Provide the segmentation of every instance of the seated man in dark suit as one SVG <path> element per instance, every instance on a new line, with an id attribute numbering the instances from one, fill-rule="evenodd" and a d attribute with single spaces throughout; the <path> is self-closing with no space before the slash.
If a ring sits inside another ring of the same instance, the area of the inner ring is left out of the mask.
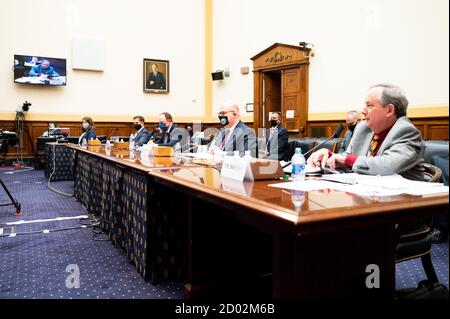
<path id="1" fill-rule="evenodd" d="M 281 114 L 278 112 L 271 112 L 270 122 L 271 128 L 267 130 L 266 135 L 266 154 L 268 158 L 276 160 L 287 160 L 288 142 L 288 133 L 286 129 L 281 123 Z"/>
<path id="2" fill-rule="evenodd" d="M 218 134 L 213 145 L 209 148 L 211 153 L 215 154 L 219 151 L 223 151 L 227 153 L 227 155 L 233 155 L 234 151 L 239 151 L 239 155 L 242 156 L 246 153 L 244 152 L 249 150 L 252 157 L 256 157 L 256 137 L 255 132 L 244 124 L 240 119 L 240 114 L 238 105 L 232 102 L 227 102 L 220 107 L 218 115 L 220 123 L 223 128 Z"/>
<path id="3" fill-rule="evenodd" d="M 354 130 L 356 126 L 360 121 L 360 114 L 356 111 L 351 111 L 347 113 L 346 118 L 346 124 L 348 128 L 348 129 L 345 133 L 341 148 L 339 149 L 338 153 L 342 153 L 346 151 L 347 148 L 350 144 L 350 142 L 352 138 Z"/>
<path id="4" fill-rule="evenodd" d="M 158 132 L 161 133 L 159 138 L 155 139 L 154 143 L 160 146 L 169 146 L 173 147 L 174 146 L 181 141 L 184 132 L 185 130 L 188 136 L 188 133 L 185 129 L 178 129 L 177 125 L 173 123 L 173 119 L 170 113 L 166 112 L 162 112 L 159 117 L 159 123 Z"/>
<path id="5" fill-rule="evenodd" d="M 134 140 L 135 146 L 141 146 L 145 144 L 150 140 L 151 136 L 151 135 L 145 127 L 145 122 L 144 117 L 140 116 L 135 116 L 133 119 L 134 123 L 134 127 L 136 131 L 135 135 L 134 136 Z"/>

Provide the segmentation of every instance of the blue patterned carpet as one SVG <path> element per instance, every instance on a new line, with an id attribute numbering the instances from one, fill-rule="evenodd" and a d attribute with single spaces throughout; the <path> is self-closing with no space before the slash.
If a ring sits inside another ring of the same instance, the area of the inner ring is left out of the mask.
<path id="1" fill-rule="evenodd" d="M 4 234 L 30 232 L 30 234 L 0 237 L 0 298 L 80 298 L 94 299 L 98 298 L 157 299 L 178 299 L 183 297 L 183 284 L 178 282 L 170 282 L 155 286 L 143 280 L 133 265 L 129 263 L 123 250 L 112 245 L 109 240 L 101 241 L 93 240 L 94 233 L 92 228 L 78 228 L 82 224 L 89 224 L 89 220 L 71 219 L 73 220 L 45 222 L 19 225 L 12 227 L 0 226 Z M 17 217 L 13 206 L 0 207 L 0 224 L 22 220 L 32 220 L 85 215 L 86 211 L 74 198 L 58 195 L 47 188 L 43 171 L 20 171 L 0 167 L 0 176 L 16 199 L 22 204 L 23 215 Z M 415 287 L 425 277 L 420 259 L 397 264 L 396 289 Z M 448 286 L 449 275 L 448 260 L 448 242 L 434 246 L 432 255 L 435 268 L 440 281 Z M 76 264 L 80 270 L 80 288 L 66 288 L 66 279 L 69 274 L 65 268 L 71 264 Z M 73 193 L 73 182 L 53 182 L 52 186 L 67 193 Z M 75 227 L 75 229 L 32 234 L 33 231 L 51 230 Z M 0 188 L 0 203 L 10 202 L 4 191 Z M 104 235 L 99 234 L 95 239 L 107 239 Z"/>

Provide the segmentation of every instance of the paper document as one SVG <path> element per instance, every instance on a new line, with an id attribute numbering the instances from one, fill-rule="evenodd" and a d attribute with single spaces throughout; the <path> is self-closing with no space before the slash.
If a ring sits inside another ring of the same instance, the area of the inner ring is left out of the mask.
<path id="1" fill-rule="evenodd" d="M 399 175 L 383 176 L 379 176 L 363 175 L 355 173 L 348 173 L 344 174 L 340 174 L 322 175 L 322 180 L 310 180 L 273 184 L 268 186 L 295 190 L 310 191 L 324 189 L 332 189 L 363 196 L 392 196 L 404 194 L 415 195 L 415 196 L 437 194 L 444 194 L 449 192 L 449 187 L 445 186 L 441 183 L 432 183 L 408 180 Z"/>

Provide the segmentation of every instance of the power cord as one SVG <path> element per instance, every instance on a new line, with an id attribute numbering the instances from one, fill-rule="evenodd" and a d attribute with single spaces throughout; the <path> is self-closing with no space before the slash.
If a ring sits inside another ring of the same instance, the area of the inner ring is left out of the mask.
<path id="1" fill-rule="evenodd" d="M 54 143 L 52 144 L 53 150 L 53 170 L 48 180 L 47 187 L 52 191 L 58 194 L 69 197 L 73 197 L 73 194 L 69 194 L 58 190 L 50 186 L 52 176 L 53 176 L 56 170 L 56 148 Z"/>

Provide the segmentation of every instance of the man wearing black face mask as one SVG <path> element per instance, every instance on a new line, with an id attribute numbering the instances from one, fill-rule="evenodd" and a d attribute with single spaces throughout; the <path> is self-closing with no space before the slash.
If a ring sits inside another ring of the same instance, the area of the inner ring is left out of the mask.
<path id="1" fill-rule="evenodd" d="M 288 133 L 281 123 L 281 114 L 277 112 L 272 112 L 270 118 L 270 127 L 266 133 L 266 154 L 268 158 L 276 160 L 289 160 L 287 152 L 288 148 Z"/>
<path id="2" fill-rule="evenodd" d="M 344 140 L 340 149 L 338 153 L 342 153 L 346 150 L 350 143 L 351 139 L 353 135 L 353 132 L 356 126 L 360 121 L 360 116 L 359 112 L 355 111 L 351 111 L 347 113 L 346 118 L 346 124 L 348 127 L 348 132 L 347 130 L 344 136 Z"/>
<path id="3" fill-rule="evenodd" d="M 244 156 L 245 151 L 250 151 L 251 157 L 256 157 L 256 136 L 255 132 L 240 121 L 240 114 L 238 105 L 232 102 L 226 102 L 220 107 L 218 115 L 219 121 L 223 129 L 220 131 L 215 139 L 215 143 L 210 148 L 211 153 L 215 154 L 219 151 L 223 151 L 227 153 L 227 155 L 233 155 L 234 151 L 239 151 L 239 156 Z"/>
<path id="4" fill-rule="evenodd" d="M 145 121 L 143 117 L 141 116 L 135 116 L 133 119 L 134 125 L 134 130 L 135 128 L 136 132 L 134 135 L 134 142 L 136 146 L 141 146 L 149 141 L 151 137 L 151 135 L 145 127 Z"/>
<path id="5" fill-rule="evenodd" d="M 173 123 L 173 119 L 170 113 L 164 112 L 159 115 L 159 126 L 157 130 L 161 133 L 160 137 L 153 142 L 161 146 L 170 146 L 172 147 L 182 140 L 182 136 L 180 132 L 177 125 Z"/>

